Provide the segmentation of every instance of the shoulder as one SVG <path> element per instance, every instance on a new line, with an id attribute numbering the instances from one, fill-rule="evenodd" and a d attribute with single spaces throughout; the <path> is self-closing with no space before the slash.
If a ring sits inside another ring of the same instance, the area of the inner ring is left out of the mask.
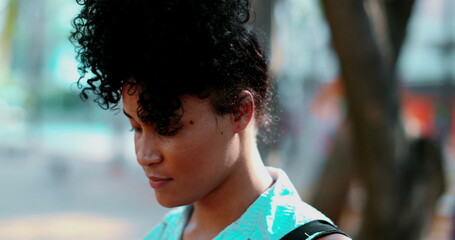
<path id="1" fill-rule="evenodd" d="M 300 195 L 285 172 L 281 169 L 268 167 L 269 172 L 270 171 L 272 176 L 275 175 L 274 179 L 276 179 L 275 183 L 272 188 L 270 200 L 270 204 L 273 209 L 281 210 L 279 217 L 289 215 L 290 219 L 296 221 L 296 226 L 315 220 L 319 219 L 324 220 L 331 222 L 327 217 L 315 208 L 301 199 Z"/>
<path id="2" fill-rule="evenodd" d="M 341 234 L 330 234 L 332 235 L 328 235 L 321 238 L 318 239 L 320 240 L 351 240 L 351 238 L 349 238 Z"/>
<path id="3" fill-rule="evenodd" d="M 319 220 L 329 222 L 330 224 L 334 224 L 329 218 L 312 206 L 301 199 L 299 194 L 285 172 L 280 169 L 268 167 L 269 171 L 276 181 L 270 190 L 270 197 L 265 205 L 263 213 L 265 220 L 262 229 L 267 229 L 272 238 L 281 237 L 292 231 L 294 229 L 310 222 Z"/>

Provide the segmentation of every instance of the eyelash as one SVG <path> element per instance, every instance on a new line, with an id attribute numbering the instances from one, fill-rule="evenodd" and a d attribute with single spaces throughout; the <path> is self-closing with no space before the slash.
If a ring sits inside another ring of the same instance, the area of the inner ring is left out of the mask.
<path id="1" fill-rule="evenodd" d="M 160 134 L 158 135 L 169 137 L 175 136 L 178 131 L 177 129 L 177 131 L 169 133 L 170 134 Z M 140 128 L 136 128 L 133 127 L 128 131 L 136 133 L 138 132 L 140 132 L 143 130 Z"/>
<path id="2" fill-rule="evenodd" d="M 141 131 L 141 128 L 134 128 L 134 127 L 130 129 L 130 132 L 137 132 Z"/>

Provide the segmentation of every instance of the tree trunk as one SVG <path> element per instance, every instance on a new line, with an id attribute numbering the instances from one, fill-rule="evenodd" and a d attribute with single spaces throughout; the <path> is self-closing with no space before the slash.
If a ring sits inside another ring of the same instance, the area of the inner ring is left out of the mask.
<path id="1" fill-rule="evenodd" d="M 352 0 L 339 1 L 323 0 L 325 14 L 332 31 L 333 44 L 338 54 L 342 71 L 342 78 L 344 82 L 349 116 L 353 137 L 353 149 L 357 153 L 354 163 L 359 170 L 359 174 L 366 187 L 367 199 L 361 228 L 358 239 L 405 239 L 414 240 L 420 237 L 425 221 L 443 190 L 443 181 L 440 149 L 432 142 L 425 139 L 419 139 L 410 143 L 405 137 L 400 117 L 399 85 L 394 76 L 394 68 L 404 35 L 413 1 L 393 1 L 383 2 L 378 11 L 386 11 L 373 20 L 369 18 L 365 9 L 364 1 Z M 384 45 L 379 44 L 377 38 L 393 46 L 392 57 L 384 52 Z M 390 29 L 385 32 L 374 29 L 386 23 L 377 21 L 387 21 Z M 396 26 L 390 27 L 393 19 L 401 20 Z M 390 36 L 377 36 L 381 32 Z M 393 15 L 400 13 L 404 15 L 399 17 Z"/>
<path id="2" fill-rule="evenodd" d="M 359 239 L 395 239 L 393 234 L 397 224 L 397 213 L 399 213 L 396 200 L 399 190 L 396 184 L 399 180 L 397 163 L 405 157 L 406 141 L 397 137 L 404 135 L 395 133 L 401 132 L 399 121 L 399 101 L 397 85 L 390 71 L 383 60 L 372 31 L 370 23 L 364 8 L 363 1 L 353 0 L 337 1 L 323 0 L 325 13 L 332 31 L 333 44 L 338 54 L 342 71 L 343 80 L 345 81 L 347 102 L 349 107 L 348 111 L 352 125 L 355 146 L 354 148 L 357 153 L 356 164 L 361 169 L 360 176 L 365 183 L 368 197 L 364 211 L 364 215 Z"/>
<path id="3" fill-rule="evenodd" d="M 384 1 L 385 8 L 385 12 L 387 17 L 388 34 L 390 41 L 392 52 L 391 65 L 394 69 L 398 58 L 400 53 L 401 47 L 406 35 L 406 29 L 411 15 L 415 0 L 391 0 L 387 1 Z"/>
<path id="4" fill-rule="evenodd" d="M 352 151 L 351 146 L 352 146 L 349 127 L 346 121 L 343 121 L 336 134 L 327 161 L 319 178 L 315 185 L 315 192 L 311 200 L 311 204 L 327 216 L 336 223 L 339 223 L 343 209 L 347 201 L 349 190 L 354 168 L 353 163 Z"/>

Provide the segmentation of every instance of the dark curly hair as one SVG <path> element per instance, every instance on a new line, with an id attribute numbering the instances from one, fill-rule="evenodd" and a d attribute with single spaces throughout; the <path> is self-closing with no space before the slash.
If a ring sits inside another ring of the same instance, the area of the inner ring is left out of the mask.
<path id="1" fill-rule="evenodd" d="M 121 99 L 121 91 L 124 86 L 130 85 L 139 90 L 138 115 L 144 123 L 156 125 L 156 130 L 159 134 L 168 135 L 179 129 L 182 114 L 176 114 L 181 107 L 180 97 L 185 94 L 195 95 L 201 98 L 209 97 L 216 112 L 220 114 L 233 113 L 238 106 L 240 90 L 249 90 L 253 95 L 256 107 L 256 114 L 259 125 L 267 125 L 269 121 L 269 102 L 271 95 L 271 86 L 268 74 L 267 60 L 259 42 L 250 24 L 250 2 L 246 0 L 76 0 L 83 8 L 72 22 L 74 29 L 71 33 L 70 39 L 76 48 L 77 57 L 80 63 L 78 68 L 81 76 L 77 82 L 84 100 L 89 98 L 90 93 L 95 95 L 95 101 L 104 109 L 114 109 Z M 84 86 L 81 82 L 89 71 L 93 74 Z"/>

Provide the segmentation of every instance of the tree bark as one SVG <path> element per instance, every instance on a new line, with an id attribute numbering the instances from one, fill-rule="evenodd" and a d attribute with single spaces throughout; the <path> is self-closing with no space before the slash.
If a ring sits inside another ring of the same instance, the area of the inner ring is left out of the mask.
<path id="1" fill-rule="evenodd" d="M 392 51 L 391 67 L 395 68 L 397 60 L 399 56 L 400 51 L 406 35 L 406 29 L 411 15 L 415 0 L 386 0 L 384 2 L 387 19 L 387 24 L 389 31 L 389 35 Z"/>
<path id="2" fill-rule="evenodd" d="M 343 206 L 335 203 L 343 203 L 345 194 L 337 194 L 341 192 L 346 194 L 349 180 L 355 172 L 351 168 L 353 167 L 352 160 L 352 152 L 346 149 L 351 142 L 350 131 L 342 130 L 344 131 L 338 131 L 334 141 L 336 143 L 329 157 L 323 172 L 316 185 L 316 191 L 312 200 L 312 204 L 322 211 L 335 221 L 340 218 Z M 382 56 L 383 61 L 387 62 L 387 66 L 392 68 L 390 73 L 395 75 L 395 68 L 399 55 L 401 51 L 401 47 L 406 35 L 406 31 L 415 0 L 390 0 L 386 1 L 380 0 L 365 0 L 371 4 L 367 4 L 369 8 L 369 19 L 371 19 L 371 28 L 373 28 L 374 38 L 379 39 L 378 49 Z M 333 193 L 327 199 L 327 189 L 333 189 Z M 333 184 L 329 179 L 338 179 L 336 186 L 332 186 Z M 345 128 L 348 120 L 344 120 L 341 124 L 341 128 Z M 332 171 L 332 169 L 337 169 L 337 171 Z M 345 177 L 349 179 L 340 179 Z"/>
<path id="3" fill-rule="evenodd" d="M 342 79 L 346 88 L 346 97 L 353 138 L 353 149 L 357 153 L 354 163 L 358 170 L 359 175 L 366 187 L 367 195 L 366 205 L 363 211 L 363 220 L 358 239 L 386 239 L 390 240 L 419 239 L 426 220 L 435 205 L 437 198 L 442 194 L 444 187 L 441 151 L 437 144 L 426 139 L 420 139 L 410 142 L 405 136 L 400 117 L 399 85 L 394 75 L 396 61 L 403 40 L 413 1 L 388 1 L 378 6 L 380 11 L 387 12 L 376 15 L 376 19 L 369 18 L 363 1 L 353 0 L 338 1 L 322 0 L 325 13 L 331 29 L 334 47 L 338 54 L 342 71 Z M 383 52 L 385 48 L 377 40 L 390 38 L 390 44 L 393 48 L 392 58 Z M 390 29 L 385 32 L 374 29 L 386 23 L 378 21 L 387 21 Z M 400 22 L 395 26 L 390 26 L 394 19 Z M 389 36 L 377 36 L 380 32 Z M 404 16 L 391 16 L 396 14 L 401 14 Z"/>
<path id="4" fill-rule="evenodd" d="M 348 111 L 352 125 L 355 148 L 357 153 L 356 164 L 359 168 L 360 177 L 364 180 L 368 196 L 365 208 L 361 230 L 359 234 L 359 239 L 394 239 L 394 231 L 398 221 L 396 216 L 398 212 L 396 198 L 399 190 L 396 184 L 399 180 L 398 165 L 399 160 L 405 158 L 406 141 L 396 132 L 401 132 L 399 121 L 399 99 L 397 85 L 390 70 L 383 60 L 372 31 L 370 21 L 364 9 L 363 1 L 353 0 L 337 1 L 323 0 L 325 14 L 328 20 L 332 33 L 333 43 L 339 58 L 346 89 L 346 99 L 349 107 Z"/>
<path id="5" fill-rule="evenodd" d="M 343 121 L 338 129 L 336 136 L 333 140 L 333 144 L 324 167 L 318 180 L 315 185 L 315 192 L 311 200 L 311 205 L 321 211 L 333 221 L 338 224 L 343 211 L 343 208 L 346 204 L 354 169 L 352 153 L 350 131 L 347 121 Z"/>

